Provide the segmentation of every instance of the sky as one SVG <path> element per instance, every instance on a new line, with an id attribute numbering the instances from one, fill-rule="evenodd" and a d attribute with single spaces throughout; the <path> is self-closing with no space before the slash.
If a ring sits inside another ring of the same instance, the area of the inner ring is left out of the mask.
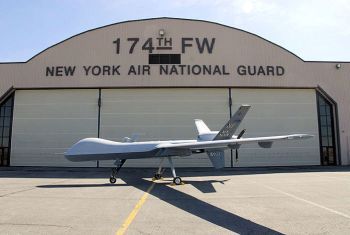
<path id="1" fill-rule="evenodd" d="M 205 20 L 219 23 L 244 30 L 258 35 L 283 47 L 300 57 L 306 61 L 350 61 L 350 0 L 334 0 L 330 1 L 320 0 L 186 0 L 98 0 L 0 0 L 0 62 L 19 62 L 26 61 L 38 53 L 55 44 L 81 32 L 106 25 L 129 20 L 163 17 L 170 17 Z"/>

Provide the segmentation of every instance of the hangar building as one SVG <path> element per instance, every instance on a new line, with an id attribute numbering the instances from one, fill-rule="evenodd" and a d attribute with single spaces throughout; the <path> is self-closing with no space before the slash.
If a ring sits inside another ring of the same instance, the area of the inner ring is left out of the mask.
<path id="1" fill-rule="evenodd" d="M 193 119 L 203 119 L 212 130 L 219 130 L 242 103 L 252 105 L 239 130 L 246 129 L 245 137 L 302 133 L 316 135 L 310 140 L 275 143 L 271 149 L 263 149 L 254 144 L 243 146 L 238 150 L 238 159 L 235 151 L 226 151 L 226 166 L 349 165 L 350 99 L 350 64 L 346 62 L 330 62 L 304 61 L 289 51 L 263 38 L 245 31 L 216 23 L 197 20 L 166 18 L 156 18 L 123 22 L 83 32 L 48 48 L 25 62 L 0 63 L 0 166 L 73 166 L 100 167 L 111 166 L 112 162 L 95 162 L 73 163 L 66 160 L 62 154 L 73 144 L 84 137 L 99 137 L 117 141 L 138 132 L 139 140 L 195 139 L 197 135 Z M 202 154 L 175 160 L 176 166 L 211 166 L 207 156 Z M 155 166 L 159 160 L 155 159 L 131 160 L 125 165 L 132 166 Z"/>

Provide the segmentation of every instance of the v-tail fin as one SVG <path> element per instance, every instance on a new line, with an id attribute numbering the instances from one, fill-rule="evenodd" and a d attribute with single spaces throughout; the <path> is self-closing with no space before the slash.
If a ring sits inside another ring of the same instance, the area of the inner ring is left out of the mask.
<path id="1" fill-rule="evenodd" d="M 239 126 L 241 122 L 244 118 L 246 114 L 249 110 L 251 106 L 249 105 L 241 105 L 240 107 L 227 123 L 225 125 L 214 138 L 213 140 L 223 140 L 232 138 L 232 137 Z"/>
<path id="2" fill-rule="evenodd" d="M 205 124 L 203 120 L 199 119 L 195 119 L 195 124 L 199 135 L 211 132 L 207 125 Z"/>

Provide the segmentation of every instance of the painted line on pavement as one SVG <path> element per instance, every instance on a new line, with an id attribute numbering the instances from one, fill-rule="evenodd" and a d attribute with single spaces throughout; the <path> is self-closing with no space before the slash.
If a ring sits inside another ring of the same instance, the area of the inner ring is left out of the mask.
<path id="1" fill-rule="evenodd" d="M 117 230 L 116 235 L 123 235 L 126 231 L 135 218 L 141 208 L 145 202 L 155 185 L 155 183 L 152 183 L 151 185 L 141 198 L 137 203 L 134 208 L 130 213 L 120 228 Z"/>
<path id="2" fill-rule="evenodd" d="M 350 215 L 340 212 L 330 208 L 324 206 L 316 203 L 299 197 L 289 193 L 283 191 L 272 187 L 270 186 L 260 184 L 258 182 L 252 181 L 256 184 L 259 184 L 259 185 L 274 191 L 285 195 L 295 199 L 306 203 L 317 207 L 325 210 L 332 213 L 339 215 L 348 219 L 350 219 Z"/>

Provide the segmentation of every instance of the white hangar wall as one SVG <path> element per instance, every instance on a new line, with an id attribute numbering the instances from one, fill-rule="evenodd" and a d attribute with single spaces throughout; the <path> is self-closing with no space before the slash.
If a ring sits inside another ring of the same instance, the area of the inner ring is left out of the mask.
<path id="1" fill-rule="evenodd" d="M 239 159 L 234 166 L 309 165 L 320 165 L 318 138 L 317 114 L 315 90 L 311 89 L 257 89 L 199 88 L 171 88 L 143 89 L 82 89 L 24 90 L 16 91 L 15 98 L 12 142 L 11 166 L 96 166 L 96 162 L 80 163 L 71 163 L 64 158 L 63 152 L 78 140 L 87 137 L 98 137 L 98 98 L 101 91 L 100 128 L 100 137 L 121 142 L 123 137 L 139 133 L 139 140 L 186 139 L 195 139 L 197 134 L 193 119 L 198 118 L 203 119 L 212 130 L 219 130 L 229 118 L 230 113 L 229 100 L 229 91 L 233 100 L 232 113 L 242 104 L 247 103 L 253 105 L 239 129 L 247 128 L 246 137 L 256 136 L 277 135 L 292 133 L 303 133 L 316 135 L 313 139 L 302 141 L 274 143 L 273 149 L 263 149 L 255 145 L 243 146 L 239 151 Z M 212 166 L 204 153 L 184 158 L 175 158 L 175 165 L 181 167 L 188 166 L 197 167 Z M 160 159 L 142 159 L 140 160 L 128 160 L 125 166 L 140 167 L 156 167 Z M 231 152 L 226 150 L 226 167 L 231 165 Z M 99 165 L 103 167 L 112 166 L 112 162 L 101 161 Z"/>

